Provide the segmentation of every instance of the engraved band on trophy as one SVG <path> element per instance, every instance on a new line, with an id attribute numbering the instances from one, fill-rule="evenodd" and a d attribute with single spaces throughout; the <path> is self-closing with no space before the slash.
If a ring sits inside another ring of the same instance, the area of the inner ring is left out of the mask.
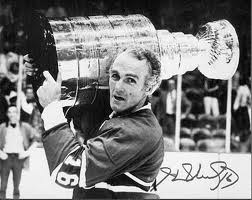
<path id="1" fill-rule="evenodd" d="M 175 33 L 171 33 L 167 30 L 156 30 L 148 18 L 142 15 L 129 15 L 125 16 L 121 15 L 103 16 L 75 17 L 48 19 L 41 15 L 36 15 L 31 21 L 32 27 L 28 34 L 28 38 L 30 45 L 30 50 L 36 61 L 39 66 L 39 69 L 33 83 L 35 90 L 42 84 L 42 71 L 47 70 L 56 78 L 59 67 L 61 69 L 62 77 L 62 95 L 61 100 L 65 106 L 70 106 L 80 104 L 79 93 L 80 93 L 93 87 L 101 89 L 108 87 L 108 75 L 109 59 L 119 51 L 124 48 L 131 46 L 141 46 L 149 49 L 153 51 L 160 57 L 161 67 L 162 79 L 168 79 L 174 75 L 181 74 L 198 68 L 200 72 L 209 78 L 222 79 L 228 79 L 233 76 L 237 68 L 239 59 L 239 44 L 237 35 L 233 26 L 226 20 L 221 20 L 208 23 L 201 27 L 197 35 L 185 34 L 181 32 Z"/>

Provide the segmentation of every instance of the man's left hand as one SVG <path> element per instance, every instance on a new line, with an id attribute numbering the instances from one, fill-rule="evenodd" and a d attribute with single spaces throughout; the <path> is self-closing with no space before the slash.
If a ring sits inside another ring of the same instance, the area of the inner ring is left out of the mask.
<path id="1" fill-rule="evenodd" d="M 60 71 L 59 70 L 57 77 L 57 78 L 56 82 L 48 71 L 44 71 L 43 74 L 45 78 L 45 82 L 44 80 L 42 87 L 41 85 L 37 91 L 38 98 L 40 103 L 42 107 L 46 107 L 49 104 L 56 100 L 60 100 L 61 94 L 61 86 L 62 80 Z"/>
<path id="2" fill-rule="evenodd" d="M 30 156 L 29 152 L 30 153 L 29 151 L 24 151 L 20 153 L 19 152 L 18 159 L 24 159 Z"/>
<path id="3" fill-rule="evenodd" d="M 26 150 L 21 152 L 20 154 L 19 152 L 19 159 L 23 159 L 29 157 L 35 149 L 37 147 L 38 143 L 36 142 L 35 142 L 29 147 L 30 148 Z"/>

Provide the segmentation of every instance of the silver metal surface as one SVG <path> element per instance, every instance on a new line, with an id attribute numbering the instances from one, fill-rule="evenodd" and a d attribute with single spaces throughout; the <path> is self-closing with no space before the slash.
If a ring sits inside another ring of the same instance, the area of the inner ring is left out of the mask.
<path id="1" fill-rule="evenodd" d="M 201 57 L 198 68 L 200 72 L 209 78 L 216 79 L 230 79 L 234 74 L 238 66 L 239 58 L 239 44 L 237 35 L 235 30 L 231 23 L 226 20 L 220 20 L 218 21 L 210 22 L 202 26 L 200 30 L 196 36 L 199 41 L 199 46 L 206 49 L 201 55 Z"/>
<path id="2" fill-rule="evenodd" d="M 131 46 L 141 46 L 150 49 L 159 55 L 159 46 L 155 29 L 151 22 L 145 17 L 141 15 L 131 15 L 125 16 L 116 15 L 112 16 L 102 16 L 80 17 L 65 18 L 60 20 L 49 20 L 52 29 L 55 42 L 58 60 L 58 66 L 61 71 L 63 80 L 62 91 L 62 100 L 64 100 L 65 105 L 70 105 L 75 101 L 76 91 L 74 90 L 69 91 L 69 88 L 78 88 L 78 91 L 84 90 L 94 86 L 108 86 L 108 70 L 110 63 L 111 56 L 116 54 L 121 49 Z"/>
<path id="3" fill-rule="evenodd" d="M 111 64 L 111 57 L 117 53 L 122 49 L 131 46 L 141 46 L 155 52 L 161 61 L 162 69 L 162 79 L 167 79 L 178 74 L 183 74 L 198 67 L 203 74 L 209 78 L 224 79 L 229 79 L 235 72 L 238 66 L 239 54 L 239 45 L 237 36 L 234 27 L 226 20 L 222 20 L 208 23 L 202 27 L 197 35 L 185 34 L 181 32 L 175 33 L 171 33 L 167 30 L 156 30 L 148 18 L 142 15 L 130 15 L 126 16 L 116 15 L 111 16 L 103 16 L 75 17 L 49 20 L 55 42 L 58 62 L 58 66 L 61 71 L 63 80 L 62 91 L 62 100 L 66 100 L 64 105 L 72 105 L 76 102 L 78 93 L 91 87 L 108 87 L 108 69 Z"/>

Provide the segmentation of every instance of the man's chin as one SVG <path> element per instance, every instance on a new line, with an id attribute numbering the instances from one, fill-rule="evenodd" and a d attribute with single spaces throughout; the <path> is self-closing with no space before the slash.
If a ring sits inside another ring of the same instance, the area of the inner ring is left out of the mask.
<path id="1" fill-rule="evenodd" d="M 114 112 L 118 113 L 122 111 L 121 109 L 116 106 L 113 106 L 111 107 Z"/>
<path id="2" fill-rule="evenodd" d="M 111 108 L 114 112 L 119 113 L 123 111 L 124 110 L 126 110 L 121 107 L 121 106 L 113 104 L 112 106 L 111 104 Z"/>

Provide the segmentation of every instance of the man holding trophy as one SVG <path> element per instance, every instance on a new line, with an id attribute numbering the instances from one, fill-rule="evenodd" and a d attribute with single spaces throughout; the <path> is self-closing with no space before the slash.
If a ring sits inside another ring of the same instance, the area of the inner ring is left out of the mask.
<path id="1" fill-rule="evenodd" d="M 26 67 L 31 73 L 39 65 L 38 74 L 34 78 L 42 83 L 35 85 L 38 102 L 42 108 L 42 117 L 46 131 L 42 137 L 51 175 L 58 184 L 67 188 L 74 188 L 73 198 L 160 198 L 153 191 L 155 187 L 155 180 L 164 157 L 162 130 L 152 111 L 148 98 L 160 84 L 161 79 L 167 79 L 177 74 L 182 74 L 197 67 L 208 78 L 227 79 L 231 77 L 236 70 L 239 56 L 238 38 L 231 24 L 224 20 L 206 24 L 196 37 L 179 33 L 172 34 L 165 30 L 156 30 L 148 19 L 140 15 L 130 15 L 128 16 L 95 16 L 87 18 L 71 18 L 46 22 L 41 35 L 42 39 L 46 39 L 43 55 L 49 58 L 55 51 L 58 55 L 52 58 L 58 66 L 51 64 L 43 64 L 44 60 L 39 52 L 33 52 L 35 63 L 26 55 Z M 79 142 L 64 115 L 64 105 L 80 103 L 81 93 L 94 86 L 99 89 L 108 83 L 109 88 L 109 101 L 112 112 L 105 121 L 92 129 L 92 133 L 82 133 L 91 137 L 85 138 L 83 143 Z M 116 55 L 109 66 L 102 64 L 105 59 Z M 220 63 L 222 68 L 217 68 Z M 72 89 L 74 84 L 76 90 Z"/>
<path id="2" fill-rule="evenodd" d="M 107 120 L 96 130 L 95 137 L 87 141 L 86 145 L 79 145 L 64 116 L 62 108 L 59 104 L 61 88 L 61 76 L 59 72 L 56 82 L 52 77 L 48 71 L 44 71 L 45 80 L 43 84 L 37 91 L 40 104 L 44 107 L 42 117 L 46 131 L 44 134 L 43 141 L 51 173 L 55 176 L 55 181 L 59 184 L 65 187 L 77 187 L 72 197 L 77 198 L 157 198 L 156 195 L 148 192 L 153 185 L 163 159 L 163 142 L 162 131 L 151 109 L 151 105 L 148 101 L 148 96 L 159 86 L 160 80 L 160 63 L 154 54 L 147 50 L 140 48 L 130 48 L 125 50 L 117 56 L 109 71 L 110 105 L 113 111 Z"/>

